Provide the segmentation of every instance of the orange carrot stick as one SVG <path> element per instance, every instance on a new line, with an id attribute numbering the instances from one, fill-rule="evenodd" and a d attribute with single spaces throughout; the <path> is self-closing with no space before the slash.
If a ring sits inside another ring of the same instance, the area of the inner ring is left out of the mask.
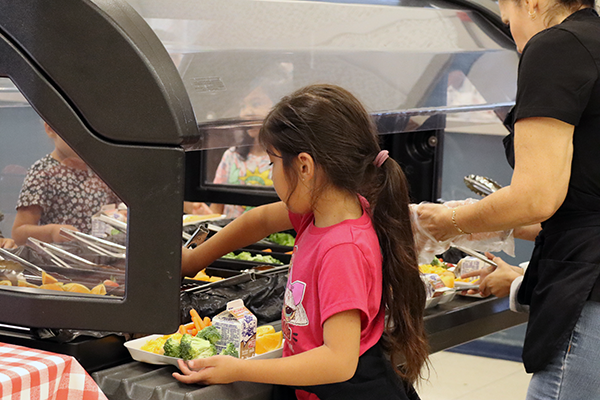
<path id="1" fill-rule="evenodd" d="M 208 317 L 204 317 L 203 322 L 205 327 L 211 326 L 212 324 L 211 319 Z"/>
<path id="2" fill-rule="evenodd" d="M 195 327 L 198 331 L 202 330 L 204 327 L 201 318 L 196 310 L 192 308 L 190 311 L 190 315 L 193 323 L 194 323 Z"/>

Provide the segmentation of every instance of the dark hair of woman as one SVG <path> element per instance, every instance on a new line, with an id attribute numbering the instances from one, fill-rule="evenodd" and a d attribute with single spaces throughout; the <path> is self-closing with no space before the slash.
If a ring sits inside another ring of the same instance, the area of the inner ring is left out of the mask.
<path id="1" fill-rule="evenodd" d="M 380 150 L 379 139 L 374 123 L 363 105 L 350 93 L 344 89 L 333 85 L 320 84 L 308 86 L 284 98 L 273 108 L 264 121 L 259 138 L 263 147 L 273 149 L 281 154 L 285 174 L 291 188 L 295 188 L 299 177 L 293 173 L 292 162 L 300 152 L 307 152 L 326 177 L 324 186 L 315 189 L 312 196 L 313 204 L 328 184 L 353 194 L 359 193 L 368 200 L 373 225 L 378 237 L 383 258 L 383 303 L 386 308 L 387 316 L 383 343 L 398 374 L 411 383 L 417 379 L 428 357 L 428 347 L 423 319 L 426 295 L 419 271 L 409 211 L 409 193 L 407 181 L 401 168 L 395 160 L 389 158 L 378 168 L 373 163 Z"/>

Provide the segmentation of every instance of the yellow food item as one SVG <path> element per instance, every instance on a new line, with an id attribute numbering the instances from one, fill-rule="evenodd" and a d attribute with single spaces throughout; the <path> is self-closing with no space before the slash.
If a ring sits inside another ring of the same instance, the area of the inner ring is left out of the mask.
<path id="1" fill-rule="evenodd" d="M 62 286 L 64 291 L 70 292 L 81 293 L 90 294 L 91 290 L 85 286 L 81 284 L 77 283 L 67 283 Z"/>
<path id="2" fill-rule="evenodd" d="M 59 291 L 63 291 L 63 284 L 61 283 L 49 283 L 47 284 L 43 284 L 38 288 L 42 289 L 55 290 Z"/>
<path id="3" fill-rule="evenodd" d="M 12 285 L 11 281 L 7 280 L 0 280 L 0 285 L 11 286 L 12 286 Z"/>
<path id="4" fill-rule="evenodd" d="M 222 280 L 224 278 L 214 276 L 210 276 L 206 274 L 205 269 L 199 271 L 192 279 L 204 281 L 209 282 L 214 282 Z"/>
<path id="5" fill-rule="evenodd" d="M 264 334 L 260 336 L 257 335 L 256 346 L 255 350 L 256 354 L 262 354 L 280 348 L 282 344 L 283 335 L 282 337 L 282 331 L 278 331 L 280 332 L 268 333 Z"/>
<path id="6" fill-rule="evenodd" d="M 105 285 L 101 283 L 101 284 L 98 285 L 91 289 L 91 294 L 104 295 L 107 293 Z"/>
<path id="7" fill-rule="evenodd" d="M 35 285 L 30 283 L 25 280 L 18 280 L 18 286 L 21 287 L 39 288 L 39 286 Z"/>
<path id="8" fill-rule="evenodd" d="M 257 337 L 259 337 L 265 334 L 271 333 L 275 333 L 276 332 L 274 327 L 271 325 L 265 325 L 257 327 Z"/>
<path id="9" fill-rule="evenodd" d="M 140 347 L 141 350 L 147 351 L 153 353 L 162 355 L 164 352 L 163 347 L 168 337 L 163 336 L 156 339 L 150 340 Z"/>
<path id="10" fill-rule="evenodd" d="M 163 355 L 164 351 L 163 347 L 166 342 L 170 337 L 174 337 L 176 340 L 180 340 L 183 334 L 177 333 L 173 333 L 175 334 L 164 335 L 158 338 L 149 340 L 140 347 L 140 349 L 146 351 L 161 355 Z"/>
<path id="11" fill-rule="evenodd" d="M 58 281 L 57 279 L 43 271 L 42 274 L 42 284 L 48 284 L 57 283 Z"/>
<path id="12" fill-rule="evenodd" d="M 418 266 L 421 273 L 431 273 L 441 275 L 442 273 L 449 272 L 448 270 L 442 267 L 436 266 L 434 266 L 430 264 L 422 264 Z"/>
<path id="13" fill-rule="evenodd" d="M 453 274 L 447 275 L 449 274 L 441 274 L 440 277 L 445 286 L 449 288 L 454 288 L 454 283 L 455 279 Z"/>

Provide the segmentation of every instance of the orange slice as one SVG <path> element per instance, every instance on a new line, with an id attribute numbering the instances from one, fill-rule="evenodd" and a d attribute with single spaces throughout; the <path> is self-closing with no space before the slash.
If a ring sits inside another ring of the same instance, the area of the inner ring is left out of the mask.
<path id="1" fill-rule="evenodd" d="M 87 294 L 91 293 L 90 289 L 83 285 L 78 283 L 68 283 L 63 285 L 63 290 L 69 292 L 81 293 L 85 293 Z"/>
<path id="2" fill-rule="evenodd" d="M 7 280 L 0 280 L 0 285 L 11 286 L 12 286 L 12 285 L 11 281 Z M 19 282 L 20 284 L 20 281 Z"/>
<path id="3" fill-rule="evenodd" d="M 57 279 L 43 271 L 42 274 L 42 284 L 46 284 L 57 283 L 58 281 Z"/>
<path id="4" fill-rule="evenodd" d="M 267 333 L 257 337 L 255 350 L 256 354 L 262 354 L 280 348 L 282 344 L 282 331 L 272 333 Z"/>
<path id="5" fill-rule="evenodd" d="M 107 293 L 106 288 L 104 284 L 100 284 L 91 289 L 91 294 L 101 295 L 105 295 Z"/>
<path id="6" fill-rule="evenodd" d="M 48 284 L 43 284 L 38 288 L 42 289 L 55 290 L 59 291 L 63 291 L 63 284 L 61 283 L 50 283 Z"/>
<path id="7" fill-rule="evenodd" d="M 259 337 L 265 334 L 274 333 L 275 333 L 275 330 L 273 326 L 271 325 L 265 325 L 257 327 L 257 337 Z"/>

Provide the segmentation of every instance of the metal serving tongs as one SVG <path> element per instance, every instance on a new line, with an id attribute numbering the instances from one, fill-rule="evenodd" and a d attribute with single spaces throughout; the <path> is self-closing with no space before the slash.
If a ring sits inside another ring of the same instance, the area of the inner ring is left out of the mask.
<path id="1" fill-rule="evenodd" d="M 27 239 L 26 245 L 41 253 L 45 254 L 50 257 L 51 261 L 58 266 L 70 269 L 74 268 L 73 266 L 65 262 L 62 258 L 68 259 L 77 263 L 93 267 L 97 267 L 97 264 L 75 255 L 56 246 L 47 243 L 31 237 Z"/>
<path id="2" fill-rule="evenodd" d="M 14 261 L 22 265 L 25 270 L 33 275 L 41 277 L 45 271 L 41 268 L 34 264 L 16 255 L 5 249 L 0 248 L 0 255 L 5 259 Z"/>
<path id="3" fill-rule="evenodd" d="M 493 180 L 489 178 L 472 174 L 464 177 L 464 182 L 467 187 L 472 191 L 484 197 L 502 188 L 502 186 Z"/>
<path id="4" fill-rule="evenodd" d="M 474 250 L 462 246 L 451 244 L 451 247 L 455 248 L 469 255 L 479 259 L 490 265 L 497 267 L 497 263 L 492 260 L 489 259 L 484 255 Z"/>
<path id="5" fill-rule="evenodd" d="M 61 228 L 60 231 L 61 236 L 77 242 L 83 245 L 87 249 L 99 255 L 117 258 L 126 258 L 126 247 L 122 245 L 115 243 L 90 235 L 77 231 L 69 230 L 71 229 Z"/>

